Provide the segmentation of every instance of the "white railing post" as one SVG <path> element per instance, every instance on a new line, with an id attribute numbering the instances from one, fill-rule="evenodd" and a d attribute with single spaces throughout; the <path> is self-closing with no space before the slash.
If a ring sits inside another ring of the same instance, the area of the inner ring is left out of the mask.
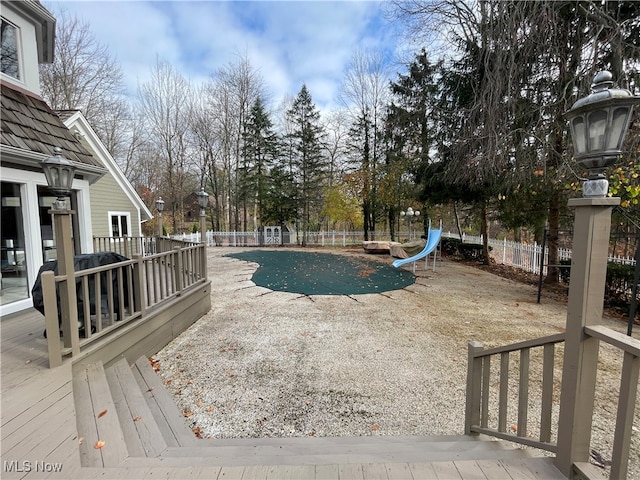
<path id="1" fill-rule="evenodd" d="M 502 264 L 506 264 L 506 252 L 507 242 L 506 237 L 503 241 L 503 251 L 502 260 Z"/>

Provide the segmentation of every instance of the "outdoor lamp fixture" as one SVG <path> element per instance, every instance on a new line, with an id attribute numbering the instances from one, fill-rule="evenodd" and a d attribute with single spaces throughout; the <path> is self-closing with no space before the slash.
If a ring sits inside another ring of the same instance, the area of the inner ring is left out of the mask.
<path id="1" fill-rule="evenodd" d="M 158 198 L 155 203 L 157 211 L 158 211 L 158 237 L 162 237 L 163 232 L 162 221 L 162 213 L 164 209 L 165 202 L 163 201 L 161 197 L 158 197 Z"/>
<path id="2" fill-rule="evenodd" d="M 161 215 L 164 209 L 164 205 L 165 203 L 162 199 L 161 197 L 158 197 L 155 204 L 158 212 Z"/>
<path id="3" fill-rule="evenodd" d="M 72 185 L 76 168 L 73 166 L 72 162 L 62 155 L 62 149 L 59 147 L 54 147 L 54 155 L 47 158 L 40 163 L 46 178 L 49 190 L 58 197 L 52 206 L 52 210 L 66 210 L 66 202 L 65 197 L 69 196 L 72 190 Z"/>
<path id="4" fill-rule="evenodd" d="M 202 189 L 201 191 L 197 193 L 199 206 L 200 206 L 200 216 L 205 215 L 205 210 L 208 205 L 209 201 L 209 195 Z"/>
<path id="5" fill-rule="evenodd" d="M 589 171 L 588 179 L 583 186 L 583 197 L 606 197 L 609 184 L 603 173 L 604 169 L 614 164 L 622 154 L 622 147 L 631 119 L 634 105 L 640 101 L 640 97 L 632 96 L 631 92 L 625 89 L 613 88 L 612 74 L 607 71 L 601 71 L 594 77 L 591 94 L 576 101 L 570 110 L 565 114 L 570 126 L 574 149 L 574 156 L 577 164 Z"/>
<path id="6" fill-rule="evenodd" d="M 417 217 L 420 215 L 420 211 L 415 211 L 411 208 L 413 207 L 408 207 L 406 211 L 401 211 L 400 214 L 401 217 L 406 217 L 408 221 L 409 235 L 409 239 L 411 239 L 411 221 L 414 216 Z"/>

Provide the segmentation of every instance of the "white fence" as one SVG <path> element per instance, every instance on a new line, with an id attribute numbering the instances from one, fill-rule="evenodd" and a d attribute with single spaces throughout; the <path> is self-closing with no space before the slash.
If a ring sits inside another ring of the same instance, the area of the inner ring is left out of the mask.
<path id="1" fill-rule="evenodd" d="M 308 232 L 306 238 L 306 245 L 323 246 L 338 246 L 361 245 L 364 237 L 364 233 L 360 231 L 322 231 L 318 232 Z M 261 246 L 259 232 L 230 232 L 206 231 L 206 242 L 207 246 Z M 284 244 L 289 245 L 302 244 L 302 235 L 295 232 L 283 232 Z M 173 235 L 171 238 L 184 241 L 201 242 L 201 237 L 200 233 Z M 391 237 L 388 232 L 375 232 L 375 238 L 379 240 L 387 240 Z M 275 244 L 271 241 L 271 245 Z"/>
<path id="2" fill-rule="evenodd" d="M 505 240 L 489 239 L 488 243 L 491 248 L 490 256 L 496 263 L 514 267 L 533 273 L 539 274 L 540 268 L 540 256 L 542 252 L 542 246 L 535 242 L 532 244 L 526 244 Z M 635 258 L 616 256 L 609 256 L 609 261 L 627 265 L 635 265 Z M 462 239 L 463 243 L 470 243 L 483 244 L 483 236 L 476 236 L 463 234 Z M 564 248 L 560 248 L 558 252 L 558 261 L 570 260 L 572 253 L 571 249 Z M 544 259 L 544 265 L 543 274 L 547 274 L 548 256 L 548 248 L 545 246 Z M 459 238 L 459 235 L 448 232 L 443 232 L 443 237 L 455 238 Z"/>
<path id="3" fill-rule="evenodd" d="M 496 263 L 521 269 L 539 275 L 540 265 L 541 245 L 536 243 L 526 244 L 505 240 L 489 239 L 488 243 L 491 248 L 490 255 Z M 306 244 L 317 246 L 341 246 L 360 245 L 365 235 L 360 231 L 353 232 L 343 231 L 307 232 Z M 206 246 L 261 246 L 259 232 L 228 232 L 206 231 Z M 284 245 L 291 245 L 302 244 L 302 236 L 292 232 L 284 232 Z M 172 239 L 194 242 L 200 242 L 201 237 L 200 233 L 174 235 Z M 635 265 L 635 259 L 630 257 L 610 256 L 609 261 L 627 265 Z M 463 234 L 462 242 L 482 244 L 484 237 Z M 571 249 L 561 248 L 558 253 L 558 261 L 570 260 L 572 253 Z M 379 240 L 388 240 L 390 237 L 388 232 L 375 232 L 375 238 Z M 545 248 L 543 274 L 547 274 L 548 258 L 548 248 Z M 443 232 L 443 237 L 460 238 L 457 234 L 450 232 Z"/>

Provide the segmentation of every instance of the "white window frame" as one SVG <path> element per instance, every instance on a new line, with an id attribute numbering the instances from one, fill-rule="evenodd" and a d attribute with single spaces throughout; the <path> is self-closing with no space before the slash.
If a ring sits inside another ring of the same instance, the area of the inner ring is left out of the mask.
<path id="1" fill-rule="evenodd" d="M 124 236 L 131 237 L 131 231 L 132 233 L 131 225 L 131 212 L 125 211 L 108 211 L 108 226 L 109 236 L 112 238 L 121 238 Z M 127 224 L 127 235 L 114 236 L 112 227 L 113 223 L 113 217 L 118 217 L 118 227 L 121 233 L 122 231 L 122 218 L 125 217 Z"/>
<path id="2" fill-rule="evenodd" d="M 16 44 L 17 66 L 17 78 L 4 72 L 0 72 L 2 77 L 3 78 L 10 79 L 15 82 L 25 83 L 24 80 L 24 61 L 22 47 L 21 34 L 21 30 L 20 26 L 6 18 L 5 15 L 1 17 L 2 22 L 4 22 L 15 28 Z"/>

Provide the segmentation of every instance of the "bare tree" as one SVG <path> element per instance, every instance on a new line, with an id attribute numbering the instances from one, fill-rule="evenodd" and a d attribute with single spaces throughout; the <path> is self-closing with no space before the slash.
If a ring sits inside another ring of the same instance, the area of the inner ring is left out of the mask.
<path id="1" fill-rule="evenodd" d="M 222 168 L 223 136 L 218 135 L 216 130 L 217 114 L 215 110 L 211 108 L 208 97 L 208 85 L 203 85 L 196 90 L 190 125 L 190 129 L 192 133 L 194 150 L 194 156 L 197 160 L 199 174 L 200 186 L 211 194 L 214 200 L 211 221 L 215 231 L 221 230 L 221 221 L 224 214 L 223 207 L 223 182 Z"/>
<path id="2" fill-rule="evenodd" d="M 146 120 L 150 139 L 157 149 L 160 158 L 156 159 L 163 165 L 163 196 L 168 200 L 171 211 L 174 232 L 178 231 L 178 225 L 183 219 L 183 203 L 187 176 L 192 165 L 188 153 L 188 142 L 189 122 L 192 110 L 192 90 L 188 81 L 167 62 L 158 60 L 152 71 L 151 79 L 139 86 L 138 93 L 141 110 Z"/>
<path id="3" fill-rule="evenodd" d="M 225 209 L 227 216 L 228 228 L 233 229 L 246 228 L 248 215 L 249 199 L 243 198 L 241 190 L 238 186 L 238 174 L 242 160 L 242 142 L 244 129 L 251 107 L 258 97 L 266 98 L 265 93 L 264 81 L 258 72 L 251 66 L 250 62 L 246 56 L 242 56 L 236 63 L 232 63 L 219 69 L 206 86 L 208 108 L 215 113 L 213 127 L 220 148 L 219 155 L 221 160 L 224 179 L 221 183 L 225 191 L 221 193 L 221 200 L 226 203 Z"/>
<path id="4" fill-rule="evenodd" d="M 377 195 L 378 181 L 378 166 L 380 162 L 381 150 L 381 128 L 384 110 L 388 99 L 388 91 L 387 87 L 389 79 L 383 58 L 380 53 L 371 51 L 358 50 L 353 55 L 347 70 L 346 77 L 341 89 L 341 100 L 349 112 L 353 126 L 351 148 L 358 158 L 358 169 L 361 173 L 362 183 L 362 190 L 361 194 L 363 211 L 364 227 L 364 239 L 369 241 L 369 234 L 375 240 L 376 221 L 381 214 L 379 207 Z"/>
<path id="5" fill-rule="evenodd" d="M 40 65 L 41 88 L 43 96 L 54 110 L 81 110 L 102 141 L 113 156 L 118 158 L 126 148 L 129 109 L 124 97 L 123 71 L 105 46 L 98 42 L 92 32 L 89 23 L 62 11 L 57 17 L 54 63 Z"/>
<path id="6" fill-rule="evenodd" d="M 348 127 L 349 125 L 347 112 L 344 110 L 331 110 L 323 119 L 324 127 L 326 135 L 324 144 L 323 146 L 329 161 L 328 182 L 328 186 L 331 187 L 341 175 L 345 167 L 344 163 L 346 162 L 347 150 Z"/>

